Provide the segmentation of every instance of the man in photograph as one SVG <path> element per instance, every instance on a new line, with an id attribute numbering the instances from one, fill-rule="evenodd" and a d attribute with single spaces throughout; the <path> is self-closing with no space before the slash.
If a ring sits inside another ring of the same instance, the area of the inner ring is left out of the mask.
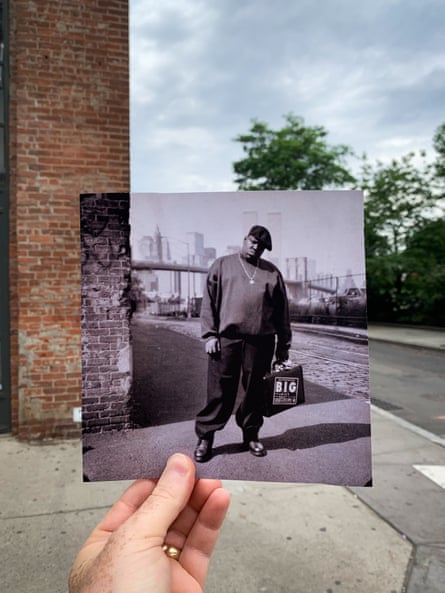
<path id="1" fill-rule="evenodd" d="M 207 405 L 197 414 L 195 428 L 199 440 L 193 456 L 197 462 L 205 462 L 211 458 L 215 431 L 223 429 L 232 414 L 236 403 L 240 374 L 244 395 L 236 411 L 236 423 L 241 429 L 245 446 L 254 455 L 260 457 L 266 455 L 265 447 L 259 439 L 259 431 L 263 423 L 262 406 L 262 382 L 264 375 L 270 371 L 274 353 L 278 362 L 286 362 L 291 342 L 291 332 L 286 289 L 280 272 L 273 264 L 260 258 L 265 250 L 272 250 L 272 240 L 269 231 L 264 226 L 254 225 L 244 239 L 240 253 L 219 257 L 210 268 L 203 297 L 201 313 L 202 337 L 206 340 L 205 347 L 208 357 Z"/>

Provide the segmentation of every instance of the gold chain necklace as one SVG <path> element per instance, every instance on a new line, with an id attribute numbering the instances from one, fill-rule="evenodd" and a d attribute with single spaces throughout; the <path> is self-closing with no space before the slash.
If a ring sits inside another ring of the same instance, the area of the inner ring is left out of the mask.
<path id="1" fill-rule="evenodd" d="M 253 275 L 250 275 L 244 265 L 242 261 L 242 259 L 240 253 L 238 253 L 239 260 L 242 268 L 247 277 L 248 277 L 250 285 L 251 284 L 255 284 L 254 279 L 258 270 L 259 259 L 257 259 L 257 261 L 255 269 Z"/>

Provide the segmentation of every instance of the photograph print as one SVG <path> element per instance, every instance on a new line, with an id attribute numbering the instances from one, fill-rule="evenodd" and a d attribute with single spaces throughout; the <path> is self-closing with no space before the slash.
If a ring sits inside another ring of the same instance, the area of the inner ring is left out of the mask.
<path id="1" fill-rule="evenodd" d="M 194 458 L 198 477 L 261 481 L 336 484 L 346 486 L 368 486 L 372 484 L 369 374 L 363 222 L 363 196 L 361 191 L 256 191 L 176 194 L 91 194 L 81 196 L 83 398 L 82 408 L 84 480 L 92 481 L 159 477 L 168 457 L 176 451 Z"/>

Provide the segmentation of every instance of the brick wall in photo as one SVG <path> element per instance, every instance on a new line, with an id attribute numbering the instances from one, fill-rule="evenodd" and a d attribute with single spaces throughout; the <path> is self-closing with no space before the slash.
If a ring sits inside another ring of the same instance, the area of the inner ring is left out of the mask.
<path id="1" fill-rule="evenodd" d="M 81 246 L 82 268 L 82 356 L 83 376 L 82 425 L 85 432 L 100 431 L 125 428 L 129 425 L 129 402 L 131 381 L 130 324 L 130 299 L 131 265 L 129 239 L 129 194 L 84 195 L 81 199 Z"/>
<path id="2" fill-rule="evenodd" d="M 14 434 L 27 439 L 72 436 L 80 433 L 72 418 L 73 407 L 80 406 L 81 387 L 79 194 L 93 192 L 129 192 L 128 2 L 120 0 L 16 0 L 10 3 L 9 28 L 10 58 L 9 105 L 10 153 L 10 285 L 12 428 Z"/>

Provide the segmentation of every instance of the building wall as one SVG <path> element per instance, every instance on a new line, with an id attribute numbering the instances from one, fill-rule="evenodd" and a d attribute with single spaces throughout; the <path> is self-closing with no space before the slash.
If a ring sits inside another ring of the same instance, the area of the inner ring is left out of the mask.
<path id="1" fill-rule="evenodd" d="M 128 0 L 77 0 L 73 3 L 62 0 L 16 0 L 10 3 L 10 94 L 9 105 L 10 151 L 9 159 L 10 187 L 10 298 L 12 421 L 13 433 L 22 438 L 44 438 L 79 434 L 79 427 L 72 421 L 72 408 L 80 405 L 81 383 L 79 194 L 93 192 L 129 192 Z"/>
<path id="2" fill-rule="evenodd" d="M 130 339 L 130 323 L 131 265 L 129 236 L 130 232 L 129 223 L 130 193 L 85 195 L 81 196 L 81 248 L 82 270 L 81 310 L 82 316 L 82 427 L 85 432 L 121 429 L 130 426 L 131 366 Z"/>

